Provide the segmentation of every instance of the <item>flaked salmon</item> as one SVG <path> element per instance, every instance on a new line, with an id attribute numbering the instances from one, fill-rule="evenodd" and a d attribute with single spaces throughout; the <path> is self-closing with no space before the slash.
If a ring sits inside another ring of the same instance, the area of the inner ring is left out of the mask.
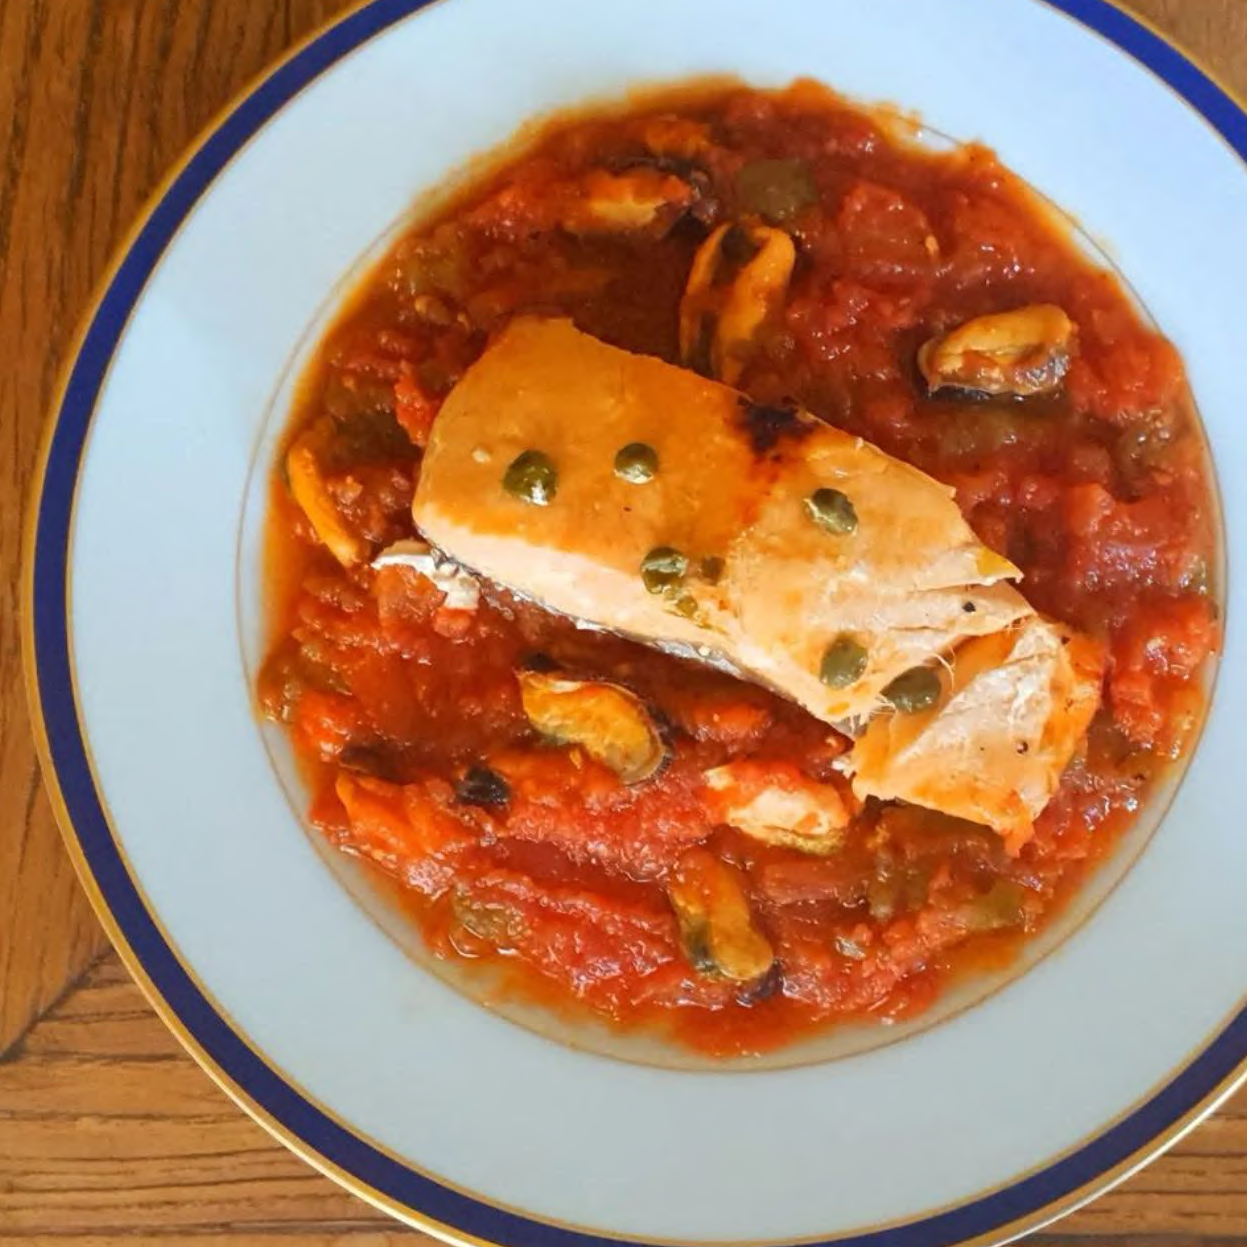
<path id="1" fill-rule="evenodd" d="M 1098 643 L 1035 614 L 1004 631 L 968 641 L 957 649 L 941 678 L 942 694 L 934 706 L 915 714 L 881 714 L 872 720 L 848 757 L 857 796 L 904 800 L 995 828 L 1014 850 L 1031 837 L 1034 820 L 1049 803 L 1099 704 L 1106 655 Z"/>

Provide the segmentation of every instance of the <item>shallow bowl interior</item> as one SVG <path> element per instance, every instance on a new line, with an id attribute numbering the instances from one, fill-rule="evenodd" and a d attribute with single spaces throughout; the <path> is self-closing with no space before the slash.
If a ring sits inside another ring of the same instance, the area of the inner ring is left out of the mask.
<path id="1" fill-rule="evenodd" d="M 1247 913 L 1238 893 L 1247 853 L 1235 802 L 1236 726 L 1247 707 L 1234 555 L 1247 533 L 1242 496 L 1227 492 L 1228 623 L 1221 677 L 1202 745 L 1164 823 L 1087 922 L 1026 974 L 978 1005 L 904 1040 L 833 1060 L 762 1072 L 674 1070 L 573 1049 L 485 1010 L 416 965 L 350 895 L 305 834 L 259 735 L 238 640 L 254 644 L 255 528 L 246 521 L 249 467 L 264 457 L 275 387 L 336 286 L 420 191 L 533 115 L 649 82 L 726 71 L 763 85 L 814 75 L 861 99 L 896 101 L 955 138 L 983 138 L 1104 245 L 1185 357 L 1222 480 L 1247 470 L 1239 410 L 1239 301 L 1247 280 L 1247 173 L 1228 141 L 1147 70 L 1054 5 L 1034 1 L 776 0 L 764 9 L 736 0 L 581 5 L 568 0 L 445 0 L 409 17 L 413 4 L 382 0 L 288 63 L 199 150 L 142 228 L 96 315 L 70 379 L 36 517 L 30 649 L 49 758 L 72 825 L 70 843 L 112 928 L 184 1039 L 286 1139 L 386 1206 L 451 1232 L 526 1244 L 596 1236 L 705 1242 L 870 1236 L 929 1245 L 992 1233 L 1057 1208 L 1181 1127 L 1247 1056 L 1241 1005 Z M 1107 4 L 1068 3 L 1112 30 Z"/>

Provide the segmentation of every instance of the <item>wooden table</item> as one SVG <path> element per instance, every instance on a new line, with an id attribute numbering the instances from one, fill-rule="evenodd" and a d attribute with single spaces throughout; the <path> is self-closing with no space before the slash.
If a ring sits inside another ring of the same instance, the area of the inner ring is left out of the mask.
<path id="1" fill-rule="evenodd" d="M 163 173 L 207 120 L 288 45 L 346 6 L 341 0 L 0 0 L 0 437 L 0 549 L 6 593 L 0 628 L 0 1245 L 197 1242 L 377 1246 L 418 1239 L 311 1171 L 237 1110 L 177 1046 L 111 954 L 72 876 L 40 785 L 27 726 L 16 618 L 22 502 L 43 416 L 75 325 L 114 247 Z M 1247 1097 L 1246 1093 L 1179 1147 L 1123 1187 L 1033 1241 L 1046 1244 L 1152 1247 L 1247 1245 Z M 1130 0 L 1131 6 L 1181 39 L 1247 95 L 1247 0 Z"/>

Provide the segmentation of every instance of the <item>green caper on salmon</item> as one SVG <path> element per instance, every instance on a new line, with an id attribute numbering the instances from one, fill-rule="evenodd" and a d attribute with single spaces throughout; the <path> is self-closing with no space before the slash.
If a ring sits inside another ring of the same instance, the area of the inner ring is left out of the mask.
<path id="1" fill-rule="evenodd" d="M 661 594 L 679 586 L 683 581 L 688 571 L 689 562 L 687 556 L 672 547 L 657 547 L 646 554 L 641 563 L 641 576 L 646 589 L 653 594 Z"/>
<path id="2" fill-rule="evenodd" d="M 868 658 L 866 649 L 852 636 L 845 634 L 835 639 L 825 650 L 820 667 L 820 678 L 823 684 L 832 688 L 846 688 L 857 682 L 866 670 Z"/>
<path id="3" fill-rule="evenodd" d="M 528 450 L 521 453 L 508 467 L 503 478 L 503 487 L 510 494 L 532 505 L 546 506 L 555 498 L 558 486 L 558 471 L 550 457 L 538 450 Z"/>
<path id="4" fill-rule="evenodd" d="M 616 455 L 614 463 L 615 474 L 623 480 L 636 484 L 643 484 L 652 480 L 658 471 L 659 461 L 657 453 L 653 447 L 645 443 L 629 443 L 620 449 Z"/>
<path id="5" fill-rule="evenodd" d="M 913 668 L 894 679 L 883 691 L 883 698 L 900 713 L 909 714 L 928 709 L 938 702 L 941 691 L 940 679 L 935 669 L 926 666 Z"/>
<path id="6" fill-rule="evenodd" d="M 818 526 L 835 535 L 848 535 L 858 528 L 858 518 L 852 502 L 842 491 L 824 486 L 805 499 L 806 510 L 810 517 Z"/>

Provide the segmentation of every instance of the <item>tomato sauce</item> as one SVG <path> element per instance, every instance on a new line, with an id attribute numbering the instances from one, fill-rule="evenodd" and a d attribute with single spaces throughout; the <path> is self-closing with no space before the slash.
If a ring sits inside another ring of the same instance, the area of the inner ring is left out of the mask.
<path id="1" fill-rule="evenodd" d="M 733 87 L 681 93 L 625 112 L 551 124 L 530 148 L 399 240 L 320 347 L 289 431 L 313 445 L 334 530 L 369 555 L 415 534 L 409 512 L 423 444 L 443 398 L 493 335 L 516 314 L 560 314 L 609 343 L 679 363 L 678 309 L 695 250 L 716 223 L 731 220 L 758 167 L 800 179 L 800 203 L 788 213 L 783 185 L 769 185 L 800 259 L 781 311 L 769 317 L 738 386 L 761 403 L 791 400 L 955 487 L 959 505 L 981 539 L 1024 570 L 1023 592 L 1037 609 L 1104 640 L 1111 656 L 1103 706 L 1029 843 L 1014 857 L 992 831 L 914 807 L 870 801 L 857 810 L 839 851 L 823 857 L 758 842 L 718 822 L 702 774 L 730 760 L 828 783 L 848 742 L 791 703 L 727 676 L 573 624 L 486 584 L 476 610 L 453 609 L 437 584 L 407 567 L 343 566 L 278 472 L 269 517 L 273 645 L 258 685 L 264 711 L 286 724 L 312 789 L 311 818 L 322 835 L 400 882 L 435 953 L 499 968 L 515 990 L 561 1008 L 586 1009 L 623 1027 L 647 1026 L 707 1053 L 763 1052 L 841 1019 L 908 1017 L 929 1005 L 955 974 L 1000 963 L 1043 924 L 1115 844 L 1172 762 L 1188 748 L 1202 712 L 1206 663 L 1218 644 L 1212 488 L 1178 353 L 1143 320 L 1115 277 L 1093 266 L 1049 209 L 981 147 L 930 154 L 822 88 L 804 82 L 776 94 Z M 1058 304 L 1078 326 L 1078 350 L 1059 393 L 1023 401 L 928 392 L 914 364 L 919 345 L 973 317 L 1032 303 Z M 549 663 L 609 679 L 635 692 L 664 722 L 672 759 L 658 775 L 630 787 L 580 749 L 543 741 L 523 712 L 515 672 Z M 669 890 L 689 852 L 708 853 L 740 881 L 775 962 L 756 982 L 733 981 L 698 959 L 673 912 Z M 579 228 L 571 215 L 601 174 L 634 172 L 645 193 L 697 199 L 670 227 Z"/>

